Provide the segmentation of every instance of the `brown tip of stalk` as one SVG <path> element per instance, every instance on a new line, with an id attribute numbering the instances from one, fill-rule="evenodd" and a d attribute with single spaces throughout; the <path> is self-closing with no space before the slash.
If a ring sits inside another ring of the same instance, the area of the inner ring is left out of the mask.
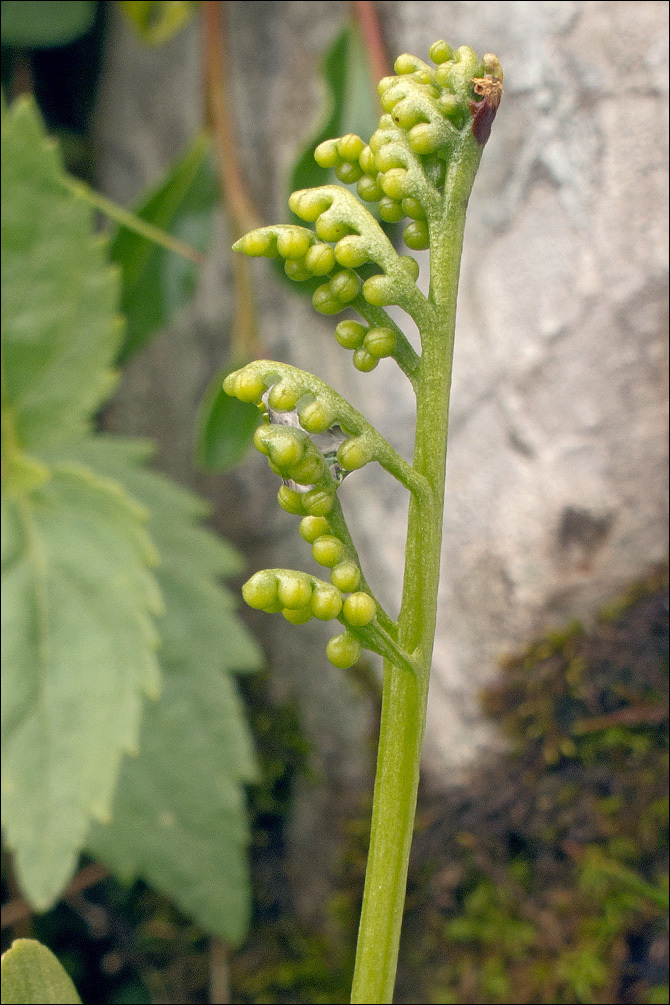
<path id="1" fill-rule="evenodd" d="M 469 101 L 469 109 L 473 115 L 472 131 L 479 145 L 484 145 L 490 136 L 491 128 L 499 106 L 502 94 L 502 81 L 497 77 L 488 74 L 480 78 L 473 78 L 472 82 L 474 93 L 481 97 L 481 101 Z"/>

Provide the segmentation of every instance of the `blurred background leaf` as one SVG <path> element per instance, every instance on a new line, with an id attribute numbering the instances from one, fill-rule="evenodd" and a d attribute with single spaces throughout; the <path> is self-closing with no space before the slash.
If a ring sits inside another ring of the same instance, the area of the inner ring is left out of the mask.
<path id="1" fill-rule="evenodd" d="M 32 939 L 17 939 L 3 956 L 1 965 L 2 1001 L 3 1005 L 81 1005 L 81 1001 L 71 980 L 57 958 L 47 947 Z"/>
<path id="2" fill-rule="evenodd" d="M 95 17 L 97 3 L 79 0 L 10 0 L 1 0 L 1 37 L 3 45 L 21 48 L 45 48 L 64 45 L 71 42 L 85 34 L 92 27 Z"/>
<path id="3" fill-rule="evenodd" d="M 141 877 L 170 898 L 207 931 L 236 944 L 244 934 L 248 920 L 250 895 L 246 858 L 248 836 L 243 785 L 255 779 L 255 759 L 232 674 L 260 667 L 260 652 L 236 614 L 237 602 L 217 581 L 242 571 L 241 559 L 228 544 L 196 524 L 206 511 L 201 501 L 165 478 L 141 467 L 151 449 L 148 444 L 107 437 L 81 442 L 72 456 L 118 482 L 150 512 L 149 530 L 162 558 L 157 574 L 165 602 L 165 615 L 159 625 L 162 643 L 160 661 L 165 674 L 162 698 L 145 711 L 138 756 L 124 761 L 111 824 L 94 826 L 88 844 L 92 853 L 126 881 Z"/>
<path id="4" fill-rule="evenodd" d="M 242 571 L 236 551 L 200 525 L 208 509 L 195 496 L 142 467 L 152 449 L 146 444 L 95 434 L 90 415 L 108 396 L 123 330 L 116 312 L 119 291 L 106 240 L 92 230 L 92 211 L 63 172 L 57 146 L 46 137 L 33 101 L 22 100 L 3 113 L 3 304 L 4 426 L 8 476 L 3 479 L 4 678 L 5 820 L 16 875 L 32 906 L 41 910 L 55 901 L 70 878 L 93 818 L 106 824 L 94 829 L 90 845 L 124 879 L 143 876 L 211 931 L 235 943 L 244 935 L 249 915 L 248 842 L 244 786 L 255 777 L 255 759 L 232 673 L 258 668 L 261 656 L 219 579 Z M 211 220 L 206 139 L 202 136 L 142 207 L 149 219 L 205 239 Z M 156 258 L 151 241 L 125 230 L 118 237 L 134 316 L 142 317 L 143 301 L 170 283 L 169 263 Z M 166 682 L 162 698 L 146 710 L 140 738 L 141 689 L 158 698 L 157 635 Z M 193 272 L 180 285 L 179 304 L 184 303 L 194 285 Z M 160 607 L 159 583 L 165 599 L 165 616 L 153 624 Z M 123 750 L 135 755 L 125 761 L 112 808 Z"/>
<path id="5" fill-rule="evenodd" d="M 198 264 L 170 253 L 144 237 L 126 228 L 119 228 L 111 244 L 111 258 L 121 267 L 122 289 L 121 308 L 126 318 L 126 336 L 118 360 L 124 362 L 168 324 L 193 295 L 198 277 Z M 202 252 L 206 251 L 212 234 L 213 213 L 219 199 L 211 159 L 210 142 L 206 134 L 199 134 L 191 147 L 172 167 L 151 194 L 140 199 L 134 210 L 135 215 Z"/>
<path id="6" fill-rule="evenodd" d="M 195 440 L 195 462 L 202 470 L 211 473 L 223 472 L 233 467 L 243 459 L 251 445 L 254 433 L 261 419 L 259 409 L 252 403 L 240 402 L 223 391 L 222 382 L 228 374 L 244 365 L 246 361 L 238 361 L 216 374 L 205 394 L 198 415 Z"/>

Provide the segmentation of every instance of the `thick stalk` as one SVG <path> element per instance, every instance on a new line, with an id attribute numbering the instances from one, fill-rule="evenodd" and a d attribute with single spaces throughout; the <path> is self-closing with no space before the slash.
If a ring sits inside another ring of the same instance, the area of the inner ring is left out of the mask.
<path id="1" fill-rule="evenodd" d="M 419 659 L 416 676 L 385 663 L 381 722 L 370 841 L 351 1002 L 379 1005 L 392 1002 L 414 819 L 436 617 L 442 531 L 448 421 L 458 280 L 467 202 L 481 152 L 469 134 L 454 159 L 445 188 L 444 211 L 440 218 L 429 221 L 431 236 L 431 300 L 436 309 L 435 321 L 422 334 L 423 351 L 418 386 L 414 468 L 428 479 L 431 490 L 430 500 L 420 504 L 414 496 L 410 502 L 402 604 L 399 620 L 399 644 Z"/>

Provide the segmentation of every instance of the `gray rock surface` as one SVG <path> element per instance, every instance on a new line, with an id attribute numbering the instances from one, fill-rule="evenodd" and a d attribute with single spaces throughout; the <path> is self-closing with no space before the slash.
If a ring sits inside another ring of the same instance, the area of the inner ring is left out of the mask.
<path id="1" fill-rule="evenodd" d="M 480 749 L 497 741 L 478 714 L 477 691 L 494 676 L 499 655 L 568 617 L 589 618 L 603 600 L 667 555 L 667 230 L 667 3 L 380 2 L 389 49 L 423 55 L 436 37 L 499 54 L 505 70 L 505 97 L 475 185 L 466 235 L 453 392 L 439 622 L 426 742 L 425 772 L 435 786 L 462 779 Z M 206 479 L 192 472 L 190 456 L 194 412 L 210 376 L 225 360 L 231 312 L 229 239 L 223 221 L 193 309 L 128 369 L 109 419 L 114 428 L 153 436 L 160 443 L 159 462 L 168 472 L 204 492 L 216 506 L 216 526 L 246 549 L 250 569 L 277 564 L 311 567 L 292 519 L 273 505 L 276 483 L 256 456 L 228 479 Z M 284 178 L 293 151 L 317 109 L 316 67 L 321 53 L 347 13 L 343 3 L 272 2 L 227 3 L 231 16 L 233 82 L 242 157 L 256 201 L 268 222 L 284 219 Z M 297 801 L 292 848 L 297 870 L 311 867 L 303 908 L 317 909 L 337 842 L 334 822 L 349 793 L 364 791 L 369 779 L 370 706 L 324 658 L 322 626 L 294 630 L 274 618 L 254 619 L 268 651 L 276 699 L 296 699 L 314 746 L 315 776 Z M 117 22 L 107 62 L 99 121 L 102 187 L 123 202 L 152 182 L 186 143 L 200 121 L 198 30 L 194 25 L 162 49 L 147 51 Z M 266 262 L 254 263 L 261 328 L 270 355 L 321 375 L 363 410 L 406 456 L 411 456 L 412 402 L 405 379 L 388 360 L 370 375 L 357 374 L 332 338 L 333 325 L 275 281 Z M 341 493 L 372 582 L 392 608 L 398 602 L 403 553 L 405 500 L 385 476 L 372 468 L 348 478 Z M 317 857 L 325 863 L 321 884 L 314 868 Z"/>

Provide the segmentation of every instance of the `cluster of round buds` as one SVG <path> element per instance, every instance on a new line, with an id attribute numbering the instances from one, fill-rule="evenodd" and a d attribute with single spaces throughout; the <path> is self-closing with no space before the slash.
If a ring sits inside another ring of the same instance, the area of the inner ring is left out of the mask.
<path id="1" fill-rule="evenodd" d="M 332 315 L 340 312 L 355 300 L 361 290 L 361 282 L 357 274 L 350 269 L 343 269 L 335 273 L 328 282 L 318 287 L 314 292 L 312 299 L 313 306 L 320 313 L 327 315 Z"/>
<path id="2" fill-rule="evenodd" d="M 306 228 L 292 225 L 283 225 L 259 228 L 245 235 L 233 246 L 234 250 L 240 251 L 252 257 L 284 258 L 284 272 L 290 279 L 299 282 L 315 277 L 327 276 L 336 267 L 336 258 L 332 247 L 328 244 L 318 240 L 314 233 Z"/>
<path id="3" fill-rule="evenodd" d="M 259 451 L 268 457 L 269 466 L 274 473 L 285 479 L 289 479 L 303 486 L 310 486 L 320 480 L 326 472 L 325 461 L 308 434 L 302 430 L 290 426 L 265 423 L 257 428 L 254 435 L 254 444 Z"/>
<path id="4" fill-rule="evenodd" d="M 325 459 L 311 437 L 326 433 L 333 427 L 346 425 L 329 402 L 317 396 L 298 380 L 277 379 L 276 374 L 264 380 L 253 364 L 227 375 L 223 384 L 224 392 L 239 399 L 276 412 L 295 412 L 299 426 L 267 421 L 255 429 L 254 440 L 255 447 L 267 457 L 271 470 L 284 480 L 297 486 L 283 485 L 278 492 L 278 503 L 288 512 L 298 515 L 325 516 L 332 510 L 336 485 Z M 373 453 L 365 435 L 346 433 L 337 448 L 334 459 L 341 472 L 349 472 L 362 467 L 373 459 Z M 364 337 L 375 331 L 394 335 L 387 329 L 370 329 Z M 378 336 L 377 351 L 381 351 L 382 336 Z M 375 345 L 374 336 L 369 336 L 369 345 Z"/>
<path id="5" fill-rule="evenodd" d="M 365 145 L 362 139 L 354 134 L 348 134 L 340 138 L 327 140 L 319 145 L 314 152 L 314 157 L 319 166 L 328 169 L 335 169 L 335 174 L 340 181 L 346 184 L 356 183 L 363 176 L 363 171 L 359 164 L 359 157 Z"/>
<path id="6" fill-rule="evenodd" d="M 361 372 L 369 372 L 377 366 L 380 359 L 391 356 L 395 350 L 397 341 L 395 332 L 387 326 L 369 327 L 353 320 L 343 320 L 337 326 L 335 332 L 335 338 L 342 347 L 353 351 L 353 366 Z"/>
<path id="7" fill-rule="evenodd" d="M 338 618 L 353 629 L 370 625 L 376 616 L 376 605 L 374 599 L 364 591 L 354 592 L 344 599 L 340 589 L 332 583 L 328 583 L 308 574 L 291 570 L 274 569 L 257 572 L 242 587 L 243 596 L 248 606 L 269 613 L 281 612 L 291 624 L 303 624 L 314 618 L 325 621 Z M 326 649 L 328 658 L 335 666 L 345 669 L 357 661 L 361 652 L 361 644 L 349 630 L 330 639 Z"/>
<path id="8" fill-rule="evenodd" d="M 381 103 L 385 113 L 380 120 L 379 127 L 365 146 L 357 136 L 348 136 L 321 144 L 315 152 L 316 161 L 324 167 L 334 167 L 339 178 L 348 183 L 356 181 L 359 197 L 365 201 L 379 202 L 379 213 L 383 221 L 394 223 L 409 217 L 412 221 L 404 230 L 403 237 L 409 249 L 420 250 L 430 246 L 425 210 L 416 198 L 415 186 L 408 169 L 408 157 L 419 158 L 427 178 L 439 189 L 445 181 L 447 160 L 458 133 L 471 124 L 478 100 L 484 92 L 473 83 L 483 76 L 502 83 L 502 71 L 498 58 L 488 53 L 481 61 L 470 47 L 462 46 L 455 51 L 441 39 L 430 47 L 429 54 L 434 67 L 409 54 L 399 56 L 395 64 L 395 75 L 383 78 L 379 83 Z M 353 161 L 353 154 L 357 150 L 357 165 Z"/>

